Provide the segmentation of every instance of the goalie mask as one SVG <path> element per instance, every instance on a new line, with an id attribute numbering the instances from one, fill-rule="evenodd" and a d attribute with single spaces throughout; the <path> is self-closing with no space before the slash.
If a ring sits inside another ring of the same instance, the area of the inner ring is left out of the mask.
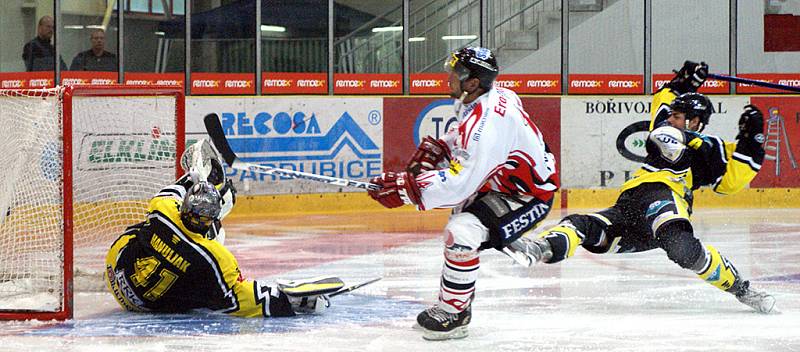
<path id="1" fill-rule="evenodd" d="M 686 116 L 687 127 L 690 120 L 695 117 L 699 117 L 700 123 L 697 132 L 702 132 L 709 122 L 711 114 L 715 112 L 715 111 L 711 102 L 706 96 L 698 93 L 685 93 L 675 98 L 670 106 L 672 110 L 684 113 Z"/>
<path id="2" fill-rule="evenodd" d="M 491 89 L 494 81 L 497 76 L 499 71 L 496 59 L 494 55 L 489 49 L 480 47 L 467 47 L 453 52 L 445 62 L 444 67 L 446 72 L 454 71 L 457 74 L 462 85 L 466 79 L 477 78 L 480 82 L 479 86 L 487 91 Z"/>
<path id="3" fill-rule="evenodd" d="M 213 223 L 218 217 L 221 211 L 221 197 L 219 192 L 214 186 L 207 182 L 200 182 L 195 184 L 187 191 L 180 209 L 181 219 L 185 227 L 191 231 L 205 236 Z"/>

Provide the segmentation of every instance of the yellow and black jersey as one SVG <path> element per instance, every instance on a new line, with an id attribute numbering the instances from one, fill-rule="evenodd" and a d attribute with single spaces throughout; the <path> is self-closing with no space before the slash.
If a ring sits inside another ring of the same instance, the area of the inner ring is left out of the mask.
<path id="1" fill-rule="evenodd" d="M 186 191 L 191 185 L 191 179 L 182 178 L 175 184 L 162 189 L 150 202 L 146 221 L 130 227 L 114 243 L 106 258 L 106 282 L 109 289 L 123 308 L 132 311 L 180 312 L 196 309 L 208 309 L 245 317 L 280 316 L 294 315 L 285 297 L 280 297 L 278 290 L 242 278 L 236 259 L 223 245 L 200 234 L 192 232 L 185 227 L 180 219 L 180 206 Z"/>
<path id="2" fill-rule="evenodd" d="M 760 169 L 764 153 L 762 147 L 745 141 L 727 142 L 715 136 L 685 131 L 685 141 L 688 148 L 680 160 L 668 162 L 655 153 L 658 149 L 647 143 L 648 155 L 643 166 L 634 173 L 634 177 L 622 185 L 622 192 L 644 183 L 658 182 L 665 184 L 682 197 L 687 197 L 692 190 L 704 186 L 711 186 L 716 193 L 729 194 L 738 192 L 750 183 Z M 650 131 L 665 125 L 671 113 L 670 104 L 678 96 L 669 88 L 663 88 L 654 95 L 651 107 L 651 116 Z"/>

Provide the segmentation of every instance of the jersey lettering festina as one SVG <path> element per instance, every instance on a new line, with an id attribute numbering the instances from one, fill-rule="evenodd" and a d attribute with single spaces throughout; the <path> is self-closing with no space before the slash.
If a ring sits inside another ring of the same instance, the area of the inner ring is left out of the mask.
<path id="1" fill-rule="evenodd" d="M 456 103 L 456 115 L 459 122 L 457 127 L 451 128 L 442 139 L 451 150 L 451 163 L 448 169 L 431 170 L 419 174 L 416 179 L 421 191 L 420 209 L 447 208 L 456 207 L 475 193 L 492 191 L 514 195 L 533 196 L 545 201 L 551 200 L 559 185 L 555 157 L 546 146 L 541 132 L 524 110 L 520 99 L 513 91 L 496 86 L 469 104 Z"/>

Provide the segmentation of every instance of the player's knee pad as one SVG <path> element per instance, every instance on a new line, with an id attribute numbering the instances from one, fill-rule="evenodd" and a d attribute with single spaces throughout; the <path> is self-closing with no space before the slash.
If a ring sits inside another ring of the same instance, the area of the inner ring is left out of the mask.
<path id="1" fill-rule="evenodd" d="M 657 231 L 656 238 L 659 245 L 667 254 L 668 258 L 683 268 L 696 270 L 705 257 L 705 253 L 702 245 L 698 239 L 689 231 L 678 223 L 664 226 Z"/>
<path id="2" fill-rule="evenodd" d="M 581 245 L 584 237 L 574 226 L 568 223 L 562 223 L 539 234 L 538 237 L 548 241 L 552 250 L 553 254 L 550 259 L 545 261 L 547 263 L 555 263 L 570 257 L 574 254 L 576 248 Z"/>
<path id="3" fill-rule="evenodd" d="M 725 291 L 731 291 L 731 289 L 740 277 L 737 270 L 729 260 L 718 252 L 713 246 L 706 245 L 705 256 L 702 267 L 695 271 L 701 279 L 718 288 Z"/>
<path id="4" fill-rule="evenodd" d="M 451 216 L 449 221 L 444 230 L 444 237 L 446 250 L 450 248 L 460 249 L 464 249 L 476 252 L 483 242 L 488 241 L 488 230 L 480 221 L 476 216 L 470 213 L 459 213 Z"/>

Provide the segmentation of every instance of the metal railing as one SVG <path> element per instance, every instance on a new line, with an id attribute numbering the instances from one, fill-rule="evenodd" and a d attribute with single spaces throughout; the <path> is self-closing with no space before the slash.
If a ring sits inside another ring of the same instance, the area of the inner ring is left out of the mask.
<path id="1" fill-rule="evenodd" d="M 410 11 L 409 36 L 421 41 L 409 43 L 412 53 L 410 61 L 411 72 L 438 72 L 448 53 L 461 47 L 480 44 L 480 0 L 445 1 L 429 0 Z M 350 73 L 382 73 L 402 71 L 402 31 L 371 32 L 377 25 L 402 27 L 401 5 L 387 10 L 350 32 L 334 40 L 335 60 L 335 72 Z M 262 38 L 262 70 L 269 72 L 327 72 L 327 38 Z M 536 31 L 541 11 L 560 11 L 560 0 L 510 0 L 489 2 L 491 20 L 488 31 L 487 46 L 496 50 L 508 46 L 502 35 L 509 31 Z M 195 60 L 194 70 L 204 71 L 205 66 L 214 66 L 215 72 L 251 72 L 254 66 L 253 62 L 255 47 L 253 39 L 192 39 L 193 51 L 202 51 L 203 60 Z M 167 69 L 166 60 L 179 45 L 180 40 L 171 40 L 173 45 L 166 45 L 156 60 L 157 71 Z M 447 35 L 475 35 L 474 39 L 439 40 Z M 401 18 L 390 22 L 388 18 Z"/>

